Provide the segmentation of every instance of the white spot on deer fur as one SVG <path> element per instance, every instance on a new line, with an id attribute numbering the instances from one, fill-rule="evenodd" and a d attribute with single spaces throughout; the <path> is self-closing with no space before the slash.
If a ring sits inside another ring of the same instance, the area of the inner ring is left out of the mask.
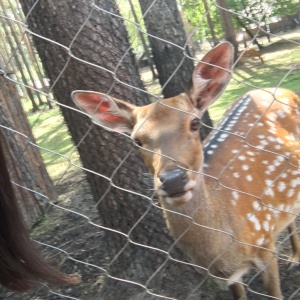
<path id="1" fill-rule="evenodd" d="M 266 188 L 265 195 L 272 197 L 274 197 L 274 192 L 272 188 L 268 188 L 267 190 Z"/>
<path id="2" fill-rule="evenodd" d="M 277 143 L 282 144 L 284 144 L 284 142 L 281 138 L 277 138 Z"/>
<path id="3" fill-rule="evenodd" d="M 272 136 L 268 136 L 267 139 L 272 142 L 276 142 L 276 138 Z"/>
<path id="4" fill-rule="evenodd" d="M 281 148 L 281 146 L 280 145 L 276 145 L 273 147 L 277 150 L 280 150 Z"/>
<path id="5" fill-rule="evenodd" d="M 253 179 L 252 175 L 247 175 L 246 178 L 247 181 L 252 181 Z"/>
<path id="6" fill-rule="evenodd" d="M 214 144 L 209 147 L 213 148 L 217 148 L 219 146 L 215 144 Z"/>
<path id="7" fill-rule="evenodd" d="M 284 209 L 285 205 L 283 204 L 281 204 L 276 208 L 280 211 L 284 211 Z"/>
<path id="8" fill-rule="evenodd" d="M 275 135 L 276 133 L 277 135 L 277 129 L 275 127 L 270 129 L 269 128 L 268 132 Z"/>
<path id="9" fill-rule="evenodd" d="M 233 175 L 235 178 L 239 178 L 240 176 L 238 172 L 234 172 Z"/>
<path id="10" fill-rule="evenodd" d="M 214 151 L 210 150 L 208 151 L 207 152 L 208 156 L 209 155 L 213 154 L 213 152 Z"/>
<path id="11" fill-rule="evenodd" d="M 262 246 L 264 242 L 264 237 L 259 238 L 256 242 L 257 247 L 258 246 Z"/>
<path id="12" fill-rule="evenodd" d="M 257 125 L 261 127 L 262 126 L 263 126 L 265 125 L 261 122 L 258 122 Z"/>
<path id="13" fill-rule="evenodd" d="M 254 156 L 255 154 L 255 153 L 251 151 L 247 151 L 247 154 L 251 156 Z"/>
<path id="14" fill-rule="evenodd" d="M 270 225 L 268 221 L 263 221 L 263 224 L 262 225 L 265 231 L 269 231 L 270 229 Z"/>
<path id="15" fill-rule="evenodd" d="M 258 201 L 253 201 L 252 206 L 256 212 L 260 207 L 260 205 Z"/>
<path id="16" fill-rule="evenodd" d="M 260 141 L 261 145 L 265 146 L 269 144 L 267 140 L 262 140 Z"/>
<path id="17" fill-rule="evenodd" d="M 268 114 L 267 117 L 269 120 L 273 122 L 276 121 L 277 117 L 278 116 L 274 113 L 272 112 Z"/>
<path id="18" fill-rule="evenodd" d="M 267 168 L 267 169 L 265 173 L 269 175 L 270 174 L 275 171 L 275 166 L 273 165 L 269 165 Z"/>
<path id="19" fill-rule="evenodd" d="M 294 194 L 294 189 L 289 189 L 287 193 L 287 197 L 292 197 Z"/>
<path id="20" fill-rule="evenodd" d="M 249 166 L 247 165 L 242 165 L 242 169 L 246 171 L 247 170 L 249 170 Z"/>
<path id="21" fill-rule="evenodd" d="M 300 185 L 300 178 L 296 178 L 298 179 L 293 179 L 291 182 L 291 187 L 294 188 L 295 188 Z"/>
<path id="22" fill-rule="evenodd" d="M 269 164 L 269 161 L 265 160 L 264 161 L 263 159 L 262 164 L 267 165 Z"/>
<path id="23" fill-rule="evenodd" d="M 239 150 L 235 149 L 231 151 L 233 152 L 231 153 L 234 153 L 235 154 L 239 152 Z"/>
<path id="24" fill-rule="evenodd" d="M 244 159 L 245 161 L 246 157 L 242 155 L 238 157 L 238 159 L 243 161 Z"/>
<path id="25" fill-rule="evenodd" d="M 265 182 L 266 186 L 270 187 L 271 185 L 272 187 L 273 181 L 272 180 L 268 179 L 266 179 Z"/>
<path id="26" fill-rule="evenodd" d="M 287 173 L 282 173 L 280 176 L 280 177 L 285 178 L 287 177 Z"/>
<path id="27" fill-rule="evenodd" d="M 286 186 L 285 182 L 279 182 L 277 188 L 277 189 L 279 192 L 283 192 L 286 188 Z"/>
<path id="28" fill-rule="evenodd" d="M 271 219 L 271 214 L 266 214 L 266 220 L 270 221 Z"/>
<path id="29" fill-rule="evenodd" d="M 232 195 L 235 200 L 238 200 L 239 196 L 239 193 L 236 191 L 232 191 Z"/>
<path id="30" fill-rule="evenodd" d="M 228 137 L 230 135 L 226 133 L 223 133 L 219 136 L 223 139 L 224 139 Z"/>
<path id="31" fill-rule="evenodd" d="M 275 123 L 274 123 L 270 121 L 266 121 L 266 123 L 269 127 L 274 128 L 275 127 Z"/>
<path id="32" fill-rule="evenodd" d="M 247 214 L 247 217 L 249 221 L 253 223 L 254 227 L 257 231 L 261 230 L 261 225 L 258 219 L 255 215 L 251 214 Z"/>
<path id="33" fill-rule="evenodd" d="M 265 136 L 263 135 L 258 135 L 257 137 L 260 139 L 265 139 Z"/>

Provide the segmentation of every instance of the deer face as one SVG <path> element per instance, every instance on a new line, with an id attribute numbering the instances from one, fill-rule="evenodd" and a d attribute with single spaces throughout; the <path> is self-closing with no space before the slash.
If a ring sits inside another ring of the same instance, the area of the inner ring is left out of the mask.
<path id="1" fill-rule="evenodd" d="M 154 177 L 156 192 L 169 203 L 180 204 L 187 202 L 192 198 L 203 160 L 201 144 L 199 136 L 200 119 L 205 110 L 218 96 L 230 80 L 230 69 L 232 61 L 232 48 L 230 44 L 224 43 L 210 51 L 196 67 L 192 76 L 192 84 L 186 93 L 142 107 L 137 107 L 120 100 L 99 93 L 86 91 L 75 91 L 72 95 L 74 101 L 79 107 L 90 115 L 94 122 L 117 132 L 129 133 L 140 149 L 146 164 L 150 172 Z"/>
<path id="2" fill-rule="evenodd" d="M 201 144 L 199 137 L 200 118 L 189 97 L 185 94 L 181 94 L 176 97 L 163 100 L 141 108 L 138 107 L 133 111 L 135 122 L 131 136 L 136 142 L 140 149 L 147 167 L 154 177 L 155 187 L 159 195 L 166 198 L 167 202 L 174 202 L 178 203 L 187 201 L 191 198 L 193 189 L 196 184 L 197 174 L 201 168 L 202 158 Z"/>

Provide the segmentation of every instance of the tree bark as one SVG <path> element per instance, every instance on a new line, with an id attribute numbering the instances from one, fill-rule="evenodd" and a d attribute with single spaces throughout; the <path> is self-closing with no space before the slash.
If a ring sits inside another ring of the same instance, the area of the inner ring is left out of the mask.
<path id="1" fill-rule="evenodd" d="M 74 106 L 69 95 L 76 89 L 83 89 L 100 91 L 138 105 L 150 103 L 145 92 L 140 90 L 143 86 L 131 51 L 126 52 L 130 47 L 125 29 L 121 19 L 110 14 L 119 14 L 113 1 L 98 0 L 94 7 L 89 0 L 36 2 L 35 0 L 20 0 L 26 15 L 35 4 L 27 19 L 28 25 L 36 33 L 65 46 L 65 48 L 34 35 L 34 40 L 46 72 L 54 86 L 53 91 L 56 99 L 63 105 L 61 109 L 73 140 L 78 149 L 95 200 L 97 204 L 106 236 L 107 255 L 112 259 L 110 265 L 105 267 L 110 275 L 142 284 L 147 284 L 148 288 L 154 288 L 159 291 L 169 282 L 171 287 L 181 282 L 174 272 L 180 272 L 176 263 L 170 281 L 160 282 L 163 274 L 160 268 L 165 260 L 169 260 L 167 252 L 162 252 L 172 249 L 172 240 L 165 225 L 160 209 L 151 199 L 128 192 L 127 190 L 151 196 L 152 183 L 139 154 L 129 138 L 113 133 L 91 123 L 89 118 L 69 108 Z M 107 277 L 106 283 L 100 294 L 98 299 L 128 299 L 133 295 L 145 292 L 140 286 Z M 192 282 L 190 268 L 185 267 L 186 279 Z M 190 289 L 190 283 L 185 282 L 182 290 L 187 294 Z"/>
<path id="2" fill-rule="evenodd" d="M 218 43 L 218 39 L 217 39 L 215 34 L 214 25 L 210 14 L 210 10 L 208 5 L 207 0 L 203 0 L 203 4 L 206 12 L 206 17 L 207 21 L 210 31 L 212 39 L 213 44 L 215 47 Z"/>
<path id="3" fill-rule="evenodd" d="M 190 81 L 194 67 L 193 60 L 187 57 L 186 55 L 190 56 L 188 48 L 185 44 L 187 40 L 182 21 L 178 10 L 176 1 L 172 0 L 158 0 L 154 2 L 151 0 L 140 0 L 140 4 L 144 15 L 145 15 L 144 20 L 147 30 L 150 35 L 149 38 L 152 49 L 153 56 L 162 90 L 163 96 L 167 98 L 175 96 L 185 91 Z M 201 131 L 200 132 L 202 141 L 206 137 L 211 130 L 212 124 L 209 114 L 206 111 L 203 116 L 202 121 L 205 125 L 201 127 Z"/>
<path id="4" fill-rule="evenodd" d="M 231 43 L 232 43 L 233 46 L 235 50 L 235 59 L 236 61 L 238 50 L 238 44 L 236 40 L 236 38 L 235 31 L 233 26 L 232 21 L 227 2 L 227 0 L 217 0 L 217 2 L 219 6 L 219 11 L 221 18 L 222 22 L 222 26 L 225 34 L 225 40 Z"/>
<path id="5" fill-rule="evenodd" d="M 15 84 L 2 76 L 0 76 L 0 142 L 4 150 L 10 171 L 11 180 L 15 183 L 14 188 L 15 188 L 16 198 L 20 200 L 19 205 L 25 220 L 27 227 L 30 228 L 40 220 L 49 204 L 48 199 L 56 202 L 56 196 L 52 182 L 47 172 L 38 148 L 35 145 L 35 140 L 32 134 L 31 129 L 26 116 L 23 110 Z"/>

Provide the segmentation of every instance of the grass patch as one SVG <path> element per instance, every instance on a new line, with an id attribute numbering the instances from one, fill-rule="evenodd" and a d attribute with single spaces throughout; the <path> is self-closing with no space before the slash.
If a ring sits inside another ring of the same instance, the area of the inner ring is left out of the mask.
<path id="1" fill-rule="evenodd" d="M 263 88 L 280 86 L 280 87 L 289 89 L 300 94 L 300 50 L 297 44 L 281 40 L 269 45 L 263 49 L 263 57 L 265 62 L 263 65 L 259 60 L 253 59 L 254 60 L 249 59 L 246 63 L 235 68 L 232 80 L 224 93 L 217 102 L 210 107 L 209 111 L 214 122 L 217 123 L 223 115 L 225 110 L 233 101 L 246 92 L 256 88 Z M 300 32 L 299 37 L 296 42 L 300 42 Z"/>
<path id="2" fill-rule="evenodd" d="M 75 148 L 65 123 L 58 106 L 55 105 L 53 109 L 42 109 L 34 113 L 28 113 L 28 118 L 38 145 L 41 147 L 41 153 L 49 173 L 53 180 L 58 180 L 62 175 L 70 166 L 70 161 L 80 166 L 80 161 L 79 156 Z"/>

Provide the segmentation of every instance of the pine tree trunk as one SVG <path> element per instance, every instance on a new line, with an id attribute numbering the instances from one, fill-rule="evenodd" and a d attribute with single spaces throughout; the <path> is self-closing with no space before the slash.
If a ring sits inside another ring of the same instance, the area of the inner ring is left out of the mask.
<path id="1" fill-rule="evenodd" d="M 32 134 L 31 129 L 26 116 L 23 110 L 15 84 L 2 76 L 0 76 L 0 142 L 4 150 L 9 167 L 11 180 L 15 183 L 15 189 L 16 197 L 19 201 L 20 208 L 24 217 L 27 227 L 30 228 L 40 220 L 49 204 L 48 199 L 52 201 L 56 201 L 56 196 L 52 182 L 48 175 L 47 171 L 41 157 L 39 150 L 35 145 L 35 140 Z"/>
<path id="2" fill-rule="evenodd" d="M 140 0 L 142 11 L 145 15 L 144 20 L 147 31 L 150 35 L 149 38 L 152 49 L 153 56 L 157 71 L 158 71 L 159 82 L 163 88 L 162 92 L 164 97 L 167 98 L 175 96 L 185 91 L 190 81 L 194 67 L 193 60 L 187 57 L 186 55 L 190 56 L 189 50 L 186 44 L 187 39 L 179 12 L 177 8 L 177 4 L 175 0 L 158 0 L 154 2 L 151 0 Z M 211 130 L 212 122 L 207 111 L 202 118 L 203 123 L 210 127 L 202 126 L 201 131 L 201 139 L 203 140 Z"/>

